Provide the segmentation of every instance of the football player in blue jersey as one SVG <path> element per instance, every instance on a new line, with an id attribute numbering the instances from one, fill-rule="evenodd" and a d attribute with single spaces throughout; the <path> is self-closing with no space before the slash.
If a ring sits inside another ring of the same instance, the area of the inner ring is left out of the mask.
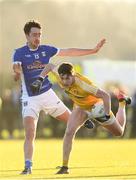
<path id="1" fill-rule="evenodd" d="M 22 85 L 22 111 L 23 123 L 25 131 L 24 153 L 25 163 L 25 167 L 21 174 L 31 174 L 32 170 L 32 162 L 34 147 L 34 142 L 36 134 L 36 129 L 40 111 L 44 110 L 45 113 L 50 115 L 57 119 L 62 121 L 67 122 L 68 119 L 71 113 L 69 110 L 57 96 L 52 89 L 52 85 L 48 79 L 48 75 L 44 80 L 41 87 L 39 92 L 35 93 L 31 92 L 30 86 L 39 76 L 41 72 L 44 68 L 49 62 L 51 58 L 56 55 L 59 56 L 81 56 L 93 54 L 98 52 L 105 42 L 105 39 L 103 39 L 97 44 L 95 48 L 91 49 L 82 49 L 76 48 L 60 49 L 52 46 L 46 45 L 41 45 L 41 26 L 39 22 L 33 21 L 28 21 L 24 27 L 24 31 L 27 41 L 26 45 L 22 47 L 15 50 L 13 57 L 13 62 L 14 78 L 17 82 L 17 80 L 21 79 Z"/>

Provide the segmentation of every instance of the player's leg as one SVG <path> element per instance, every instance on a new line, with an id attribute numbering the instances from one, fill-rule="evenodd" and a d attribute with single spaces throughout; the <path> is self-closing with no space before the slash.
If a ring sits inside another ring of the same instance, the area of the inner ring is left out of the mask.
<path id="1" fill-rule="evenodd" d="M 104 127 L 111 133 L 115 136 L 122 136 L 124 131 L 122 127 L 119 123 L 115 116 L 114 117 L 113 113 L 111 113 L 111 117 L 110 117 L 109 121 L 105 122 L 106 123 L 102 123 L 100 124 Z M 112 121 L 112 123 L 108 122 L 111 121 Z"/>
<path id="2" fill-rule="evenodd" d="M 71 113 L 69 112 L 71 111 L 67 110 L 65 112 L 60 115 L 56 117 L 56 119 L 66 122 L 67 122 L 69 118 Z M 92 123 L 91 119 L 88 118 L 85 122 L 83 126 L 88 129 L 93 129 L 95 126 L 93 122 Z"/>
<path id="3" fill-rule="evenodd" d="M 117 121 L 118 121 L 122 128 L 123 133 L 124 132 L 126 123 L 126 106 L 130 104 L 131 104 L 131 98 L 127 96 L 126 97 L 123 93 L 119 93 L 117 97 L 119 102 L 119 106 L 116 116 Z"/>
<path id="4" fill-rule="evenodd" d="M 58 115 L 56 115 L 56 119 L 60 120 L 61 121 L 67 122 L 71 114 L 70 109 L 69 111 L 66 107 L 62 107 L 65 108 L 64 113 L 62 110 L 62 113 Z M 65 105 L 64 104 L 64 106 L 65 106 Z M 54 116 L 54 115 L 53 114 L 53 116 Z"/>
<path id="5" fill-rule="evenodd" d="M 71 115 L 68 121 L 67 126 L 64 137 L 63 144 L 63 164 L 61 168 L 57 173 L 58 174 L 64 174 L 68 173 L 68 163 L 70 154 L 72 147 L 72 143 L 75 135 L 77 131 L 82 125 L 85 122 L 87 115 L 85 111 L 77 107 L 73 110 Z"/>
<path id="6" fill-rule="evenodd" d="M 75 135 L 77 131 L 81 126 L 84 122 L 87 116 L 87 115 L 84 110 L 81 109 L 77 107 L 78 108 L 76 108 L 73 110 L 68 122 L 64 137 L 63 150 L 63 165 L 67 165 L 71 149 L 72 145 L 72 140 L 73 140 Z"/>
<path id="7" fill-rule="evenodd" d="M 103 126 L 109 130 L 113 135 L 118 136 L 122 136 L 124 133 L 126 122 L 126 105 L 131 104 L 131 98 L 128 97 L 122 94 L 119 94 L 117 98 L 118 98 L 119 102 L 119 106 L 118 111 L 116 115 L 116 119 L 115 117 L 112 112 L 111 115 L 111 119 L 110 117 L 109 121 L 105 122 L 105 125 L 103 122 Z"/>
<path id="8" fill-rule="evenodd" d="M 25 167 L 21 174 L 31 174 L 32 172 L 32 161 L 34 149 L 34 142 L 36 134 L 37 123 L 39 115 L 40 110 L 37 105 L 37 102 L 35 101 L 28 101 L 27 103 L 28 105 L 24 107 L 23 108 L 22 114 L 23 116 L 23 122 L 25 133 L 24 150 Z"/>
<path id="9" fill-rule="evenodd" d="M 23 121 L 25 132 L 24 150 L 25 166 L 25 168 L 23 172 L 21 173 L 24 174 L 31 174 L 32 168 L 32 161 L 34 149 L 34 142 L 36 134 L 37 120 L 36 120 L 32 117 L 28 117 L 30 116 L 26 117 L 25 117 Z"/>

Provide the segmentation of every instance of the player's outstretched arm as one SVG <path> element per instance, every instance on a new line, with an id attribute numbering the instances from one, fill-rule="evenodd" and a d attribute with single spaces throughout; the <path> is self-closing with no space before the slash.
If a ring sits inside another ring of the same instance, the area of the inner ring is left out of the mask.
<path id="1" fill-rule="evenodd" d="M 95 47 L 96 48 L 91 49 L 87 49 L 73 48 L 64 49 L 60 49 L 59 53 L 56 55 L 61 56 L 83 56 L 97 53 L 102 47 L 106 41 L 106 39 L 102 39 Z"/>

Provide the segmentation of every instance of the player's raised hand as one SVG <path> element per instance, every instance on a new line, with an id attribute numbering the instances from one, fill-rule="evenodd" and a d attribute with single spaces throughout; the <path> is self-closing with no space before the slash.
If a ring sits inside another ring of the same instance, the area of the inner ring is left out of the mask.
<path id="1" fill-rule="evenodd" d="M 95 50 L 97 53 L 106 42 L 106 39 L 103 39 L 96 45 Z"/>

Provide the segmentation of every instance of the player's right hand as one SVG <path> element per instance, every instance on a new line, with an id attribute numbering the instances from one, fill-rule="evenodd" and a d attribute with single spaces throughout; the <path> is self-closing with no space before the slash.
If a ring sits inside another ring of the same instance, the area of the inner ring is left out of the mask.
<path id="1" fill-rule="evenodd" d="M 13 65 L 13 69 L 15 73 L 20 74 L 22 73 L 22 67 L 20 63 L 16 63 Z"/>
<path id="2" fill-rule="evenodd" d="M 42 86 L 43 80 L 39 79 L 37 79 L 37 80 L 33 82 L 30 86 L 30 88 L 33 94 L 39 93 Z"/>
<path id="3" fill-rule="evenodd" d="M 20 80 L 21 74 L 19 73 L 14 73 L 13 75 L 14 81 L 16 81 Z"/>

